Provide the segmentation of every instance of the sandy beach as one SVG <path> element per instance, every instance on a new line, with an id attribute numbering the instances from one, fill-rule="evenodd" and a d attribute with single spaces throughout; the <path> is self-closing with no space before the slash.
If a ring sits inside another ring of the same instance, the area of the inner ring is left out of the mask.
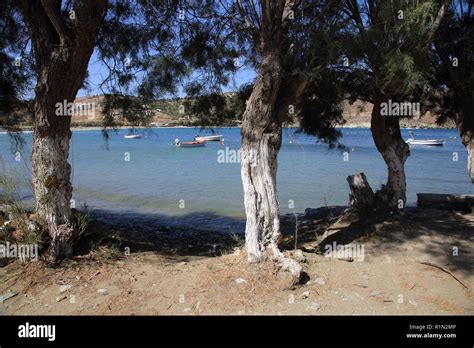
<path id="1" fill-rule="evenodd" d="M 290 216 L 283 217 L 283 228 L 285 236 L 285 252 L 300 261 L 309 278 L 304 285 L 291 286 L 286 276 L 276 275 L 271 262 L 260 265 L 247 265 L 242 245 L 242 236 L 211 232 L 159 228 L 147 219 L 125 220 L 117 216 L 113 225 L 97 216 L 91 227 L 91 233 L 78 255 L 53 268 L 43 261 L 25 264 L 15 261 L 0 269 L 0 294 L 14 291 L 17 295 L 0 304 L 0 311 L 6 314 L 29 315 L 120 315 L 146 315 L 169 314 L 179 315 L 230 314 L 299 314 L 303 315 L 342 314 L 474 314 L 472 290 L 473 286 L 474 215 L 455 213 L 433 209 L 410 208 L 401 216 L 374 226 L 367 226 L 362 223 L 335 222 L 337 217 L 318 219 L 310 215 L 302 215 L 298 234 L 297 251 L 294 250 L 294 218 Z M 334 243 L 364 246 L 363 261 L 356 258 L 352 260 L 326 255 L 323 247 Z"/>

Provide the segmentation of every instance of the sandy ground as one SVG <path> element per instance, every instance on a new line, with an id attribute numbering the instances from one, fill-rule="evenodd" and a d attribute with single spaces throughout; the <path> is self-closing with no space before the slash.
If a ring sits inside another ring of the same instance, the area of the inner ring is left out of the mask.
<path id="1" fill-rule="evenodd" d="M 53 268 L 40 261 L 24 265 L 16 261 L 0 269 L 0 295 L 12 290 L 19 295 L 0 303 L 0 313 L 26 315 L 44 314 L 75 315 L 142 315 L 281 314 L 323 315 L 334 314 L 474 314 L 473 287 L 474 215 L 431 211 L 414 211 L 406 216 L 377 226 L 372 229 L 352 226 L 335 229 L 333 234 L 324 240 L 323 245 L 338 243 L 364 246 L 364 259 L 350 262 L 315 252 L 311 229 L 300 237 L 301 242 L 298 247 L 307 251 L 302 254 L 307 259 L 302 264 L 310 279 L 307 284 L 291 287 L 286 277 L 276 274 L 272 264 L 247 265 L 242 249 L 219 252 L 217 257 L 211 252 L 173 252 L 163 249 L 155 251 L 143 248 L 119 259 L 107 261 L 96 252 L 91 252 L 62 263 L 59 267 Z M 452 275 L 438 268 L 420 262 L 427 262 L 450 271 Z"/>

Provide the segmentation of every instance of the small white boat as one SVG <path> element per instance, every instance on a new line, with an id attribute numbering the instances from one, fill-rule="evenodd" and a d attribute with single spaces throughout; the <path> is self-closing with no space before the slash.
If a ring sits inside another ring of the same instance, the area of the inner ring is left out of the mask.
<path id="1" fill-rule="evenodd" d="M 222 137 L 222 135 L 211 135 L 209 136 L 197 136 L 193 139 L 196 141 L 221 141 Z"/>
<path id="2" fill-rule="evenodd" d="M 129 135 L 125 135 L 124 138 L 127 139 L 140 139 L 144 136 L 141 134 L 127 134 Z"/>
<path id="3" fill-rule="evenodd" d="M 416 145 L 435 146 L 443 146 L 446 140 L 442 139 L 415 139 L 414 132 L 410 131 L 411 138 L 406 141 L 409 145 Z"/>

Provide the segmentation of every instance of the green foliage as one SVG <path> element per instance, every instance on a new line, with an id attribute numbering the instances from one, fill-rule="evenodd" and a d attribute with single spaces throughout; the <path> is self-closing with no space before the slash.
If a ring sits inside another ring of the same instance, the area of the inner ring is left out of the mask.
<path id="1" fill-rule="evenodd" d="M 26 29 L 24 24 L 18 19 L 19 13 L 15 6 L 15 2 L 11 0 L 5 0 L 0 2 L 0 127 L 17 132 L 21 128 L 21 123 L 25 121 L 25 117 L 17 117 L 20 115 L 12 115 L 21 108 L 26 106 L 21 99 L 26 91 L 31 74 L 31 70 L 29 67 L 28 59 L 21 55 L 23 49 L 27 42 L 27 38 L 25 34 Z"/>
<path id="2" fill-rule="evenodd" d="M 118 260 L 123 257 L 123 254 L 120 249 L 118 244 L 114 242 L 114 244 L 98 246 L 94 251 L 94 254 L 98 256 L 103 262 L 106 262 Z"/>
<path id="3" fill-rule="evenodd" d="M 433 87 L 436 91 L 433 101 L 440 109 L 438 122 L 443 123 L 450 119 L 456 120 L 460 128 L 461 133 L 474 132 L 474 118 L 471 114 L 474 109 L 474 99 L 471 94 L 474 89 L 474 72 L 473 68 L 474 62 L 474 0 L 464 0 L 457 3 L 452 3 L 435 36 L 434 44 L 431 48 L 430 60 L 436 72 L 431 81 Z"/>
<path id="4" fill-rule="evenodd" d="M 418 1 L 414 2 L 398 1 L 377 1 L 371 0 L 365 3 L 357 2 L 357 6 L 347 4 L 342 7 L 348 15 L 349 24 L 343 31 L 345 47 L 343 54 L 349 58 L 350 65 L 347 69 L 348 85 L 348 92 L 351 100 L 360 99 L 371 102 L 375 100 L 414 101 L 425 103 L 432 92 L 429 83 L 429 79 L 433 72 L 429 63 L 428 49 L 431 43 L 439 6 L 436 1 Z"/>
<path id="5" fill-rule="evenodd" d="M 8 176 L 4 173 L 0 178 L 0 187 L 1 191 L 0 198 L 0 204 L 3 208 L 9 223 L 4 225 L 5 221 L 1 221 L 2 225 L 0 228 L 0 242 L 12 242 L 16 243 L 37 244 L 41 250 L 45 243 L 46 230 L 44 221 L 32 220 L 28 211 L 25 206 L 24 202 L 21 198 L 20 189 L 17 182 L 14 177 Z"/>
<path id="6" fill-rule="evenodd" d="M 83 211 L 76 211 L 74 215 L 78 235 L 78 239 L 85 236 L 88 230 L 88 228 L 92 220 L 92 216 L 88 207 L 85 205 L 82 210 Z"/>
<path id="7" fill-rule="evenodd" d="M 13 178 L 10 178 L 5 175 L 3 175 L 0 179 L 0 186 L 2 190 L 1 194 L 0 195 L 0 200 L 1 204 L 9 206 L 14 205 L 18 202 L 18 189 Z"/>
<path id="8" fill-rule="evenodd" d="M 341 58 L 345 43 L 341 31 L 346 24 L 338 13 L 338 7 L 334 1 L 321 2 L 322 8 L 313 7 L 311 16 L 318 19 L 306 22 L 306 27 L 311 23 L 311 28 L 307 29 L 306 40 L 303 53 L 296 62 L 297 69 L 304 71 L 309 77 L 309 81 L 301 100 L 296 116 L 300 124 L 300 131 L 315 136 L 322 142 L 327 144 L 331 147 L 343 147 L 338 142 L 343 134 L 335 127 L 344 124 L 342 116 L 342 102 L 347 96 L 345 95 L 347 79 L 344 71 L 340 71 L 335 63 Z"/>
<path id="9" fill-rule="evenodd" d="M 245 108 L 245 103 L 251 92 L 251 85 L 244 85 L 238 92 L 234 93 L 221 94 L 213 93 L 187 100 L 186 104 L 190 114 L 194 118 L 195 126 L 207 127 L 211 126 L 234 125 L 241 121 Z"/>
<path id="10" fill-rule="evenodd" d="M 415 61 L 413 57 L 400 51 L 394 51 L 391 55 L 386 58 L 384 63 L 381 68 L 383 72 L 379 93 L 383 95 L 395 95 L 397 99 L 407 101 L 412 100 L 417 101 L 422 98 L 427 98 L 423 93 L 429 92 L 429 82 L 427 74 L 420 70 L 419 66 L 415 64 Z"/>
<path id="11" fill-rule="evenodd" d="M 335 127 L 344 123 L 342 116 L 342 108 L 341 104 L 343 96 L 340 83 L 338 83 L 336 74 L 327 69 L 320 74 L 319 78 L 313 80 L 306 90 L 302 99 L 305 101 L 301 103 L 299 116 L 300 120 L 300 129 L 307 134 L 313 135 L 320 139 L 323 143 L 327 143 L 331 147 L 340 146 L 337 141 L 342 135 L 340 131 Z"/>
<path id="12" fill-rule="evenodd" d="M 178 98 L 162 99 L 151 102 L 150 107 L 155 110 L 171 116 L 176 124 L 201 127 L 224 126 L 231 126 L 239 123 L 245 110 L 245 103 L 250 95 L 252 88 L 252 84 L 244 84 L 237 92 L 229 93 L 215 93 L 207 94 L 186 98 Z"/>
<path id="13" fill-rule="evenodd" d="M 107 94 L 102 103 L 102 109 L 103 117 L 102 121 L 103 131 L 103 135 L 106 140 L 108 139 L 108 129 L 116 130 L 120 126 L 126 125 L 131 127 L 148 126 L 153 119 L 154 113 L 150 106 L 150 102 L 142 98 L 111 94 Z"/>

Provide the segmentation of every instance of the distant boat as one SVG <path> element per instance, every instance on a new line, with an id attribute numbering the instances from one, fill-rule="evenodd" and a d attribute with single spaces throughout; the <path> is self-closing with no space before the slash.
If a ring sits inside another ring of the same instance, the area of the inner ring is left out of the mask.
<path id="1" fill-rule="evenodd" d="M 410 131 L 411 138 L 406 141 L 409 145 L 416 145 L 435 146 L 443 146 L 446 140 L 442 139 L 415 139 L 414 132 Z"/>
<path id="2" fill-rule="evenodd" d="M 197 136 L 193 139 L 196 141 L 221 141 L 222 137 L 222 135 L 211 135 L 209 136 Z"/>
<path id="3" fill-rule="evenodd" d="M 192 148 L 195 147 L 201 147 L 205 146 L 205 141 L 196 141 L 182 142 L 178 139 L 176 139 L 175 142 L 176 147 Z"/>
<path id="4" fill-rule="evenodd" d="M 129 135 L 125 135 L 124 138 L 127 139 L 140 139 L 144 136 L 141 134 L 127 134 Z"/>

